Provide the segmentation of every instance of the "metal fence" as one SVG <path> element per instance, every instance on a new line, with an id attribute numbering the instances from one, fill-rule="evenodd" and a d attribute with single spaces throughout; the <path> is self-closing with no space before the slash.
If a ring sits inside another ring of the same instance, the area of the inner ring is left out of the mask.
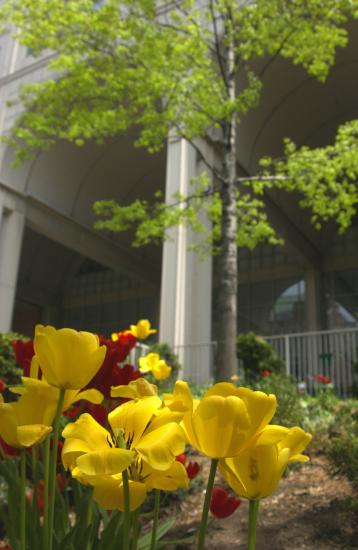
<path id="1" fill-rule="evenodd" d="M 286 373 L 294 377 L 300 383 L 304 385 L 308 393 L 313 393 L 319 385 L 315 377 L 319 374 L 330 377 L 334 385 L 335 391 L 340 397 L 348 397 L 352 394 L 353 376 L 353 365 L 358 359 L 358 328 L 320 331 L 268 336 L 264 338 L 273 346 L 279 356 L 284 360 L 286 367 Z M 182 369 L 179 376 L 188 380 L 192 383 L 204 384 L 214 377 L 214 364 L 217 342 L 208 342 L 174 347 L 173 350 L 178 356 Z M 130 358 L 134 364 L 138 364 L 139 357 L 148 353 L 150 347 L 144 344 L 139 344 L 132 350 Z"/>
<path id="2" fill-rule="evenodd" d="M 214 359 L 216 347 L 216 342 L 209 342 L 207 343 L 197 343 L 189 345 L 175 346 L 173 348 L 174 353 L 177 354 L 181 369 L 179 373 L 179 378 L 184 378 L 194 384 L 204 384 L 214 377 Z M 129 358 L 132 365 L 138 365 L 139 358 L 148 354 L 151 346 L 137 342 L 136 347 L 131 350 Z"/>
<path id="3" fill-rule="evenodd" d="M 264 338 L 270 343 L 278 354 L 285 362 L 287 374 L 291 375 L 306 386 L 308 392 L 312 394 L 317 387 L 316 375 L 321 374 L 331 378 L 337 395 L 348 398 L 351 394 L 353 382 L 353 365 L 358 359 L 358 329 L 347 329 L 309 332 L 266 337 Z"/>
<path id="4" fill-rule="evenodd" d="M 151 347 L 146 344 L 138 343 L 137 343 L 135 347 L 130 351 L 129 360 L 130 364 L 138 366 L 139 360 L 139 358 L 148 354 Z"/>

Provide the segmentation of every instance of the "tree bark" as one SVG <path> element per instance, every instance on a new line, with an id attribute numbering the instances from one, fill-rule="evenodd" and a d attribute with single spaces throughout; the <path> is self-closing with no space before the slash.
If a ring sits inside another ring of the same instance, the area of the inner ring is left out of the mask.
<path id="1" fill-rule="evenodd" d="M 218 260 L 218 273 L 219 277 L 217 318 L 218 334 L 218 343 L 216 361 L 216 377 L 217 381 L 229 380 L 232 375 L 236 373 L 237 369 L 236 344 L 237 328 L 237 245 L 236 241 L 237 233 L 236 182 L 237 177 L 236 160 L 236 113 L 232 114 L 230 122 L 225 125 L 224 132 L 225 149 L 222 169 L 224 176 L 221 188 L 222 206 L 222 219 L 221 250 Z M 235 83 L 235 71 L 234 50 L 233 45 L 227 49 L 227 80 L 230 99 L 234 100 L 236 96 Z"/>

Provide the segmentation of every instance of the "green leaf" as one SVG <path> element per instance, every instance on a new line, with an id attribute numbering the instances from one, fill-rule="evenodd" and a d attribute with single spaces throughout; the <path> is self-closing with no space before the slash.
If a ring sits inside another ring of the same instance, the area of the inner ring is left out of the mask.
<path id="1" fill-rule="evenodd" d="M 157 538 L 156 540 L 158 541 L 171 529 L 175 522 L 176 521 L 172 518 L 158 525 L 157 534 Z M 151 532 L 149 532 L 149 533 L 141 537 L 138 541 L 138 550 L 146 550 L 150 549 L 151 543 Z"/>

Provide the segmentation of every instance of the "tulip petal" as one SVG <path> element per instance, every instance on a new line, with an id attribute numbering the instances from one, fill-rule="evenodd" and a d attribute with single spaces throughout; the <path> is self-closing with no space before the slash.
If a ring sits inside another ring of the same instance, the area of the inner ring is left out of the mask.
<path id="1" fill-rule="evenodd" d="M 117 479 L 113 476 L 110 478 L 99 478 L 94 487 L 94 498 L 106 509 L 118 509 L 124 512 L 124 498 L 123 485 L 121 479 Z M 134 511 L 144 502 L 147 491 L 145 484 L 140 482 L 129 480 L 130 506 L 130 511 Z"/>
<path id="2" fill-rule="evenodd" d="M 189 479 L 185 467 L 179 461 L 174 461 L 170 467 L 166 470 L 162 471 L 154 470 L 144 463 L 142 474 L 146 479 L 144 480 L 148 490 L 155 489 L 167 491 L 174 491 L 180 488 L 187 489 L 189 485 Z"/>
<path id="3" fill-rule="evenodd" d="M 277 425 L 267 425 L 264 429 L 259 435 L 255 443 L 257 445 L 267 445 L 276 444 L 283 440 L 288 433 L 289 429 L 285 427 Z"/>
<path id="4" fill-rule="evenodd" d="M 218 395 L 223 397 L 227 397 L 231 395 L 237 395 L 237 393 L 238 387 L 233 384 L 229 382 L 220 382 L 215 384 L 205 392 L 204 397 L 206 397 L 214 395 Z"/>
<path id="5" fill-rule="evenodd" d="M 110 442 L 112 442 L 111 434 L 104 428 L 88 413 L 84 413 L 73 423 L 67 424 L 62 433 L 63 438 L 75 438 L 86 442 L 91 450 L 94 451 L 102 448 L 106 448 L 110 447 Z"/>
<path id="6" fill-rule="evenodd" d="M 66 389 L 80 389 L 86 386 L 99 369 L 104 359 L 106 352 L 106 346 L 99 347 L 99 341 L 98 336 L 87 332 L 80 332 L 67 328 L 57 330 L 52 327 L 45 327 L 38 325 L 35 332 L 34 346 L 36 359 L 38 362 L 46 380 L 53 386 Z"/>
<path id="7" fill-rule="evenodd" d="M 80 400 L 85 400 L 95 404 L 101 404 L 104 398 L 103 394 L 99 391 L 93 388 L 86 390 L 77 393 L 76 397 L 72 399 L 71 405 L 72 404 Z"/>
<path id="8" fill-rule="evenodd" d="M 141 457 L 154 469 L 159 470 L 164 470 L 168 469 L 175 459 L 175 457 L 184 451 L 185 447 L 185 437 L 182 429 L 177 423 L 169 423 L 143 436 L 136 446 L 136 450 Z"/>
<path id="9" fill-rule="evenodd" d="M 266 394 L 260 391 L 254 391 L 243 387 L 237 388 L 236 395 L 243 400 L 247 409 L 250 419 L 252 427 L 252 433 L 259 431 L 267 425 L 275 414 L 277 404 L 275 395 L 271 394 Z"/>
<path id="10" fill-rule="evenodd" d="M 144 398 L 136 402 L 132 401 L 123 404 L 115 409 L 108 415 L 108 419 L 113 431 L 120 429 L 124 431 L 126 442 L 131 441 L 131 447 L 136 447 L 153 415 L 162 405 L 161 399 L 156 396 Z"/>
<path id="11" fill-rule="evenodd" d="M 310 442 L 313 436 L 299 427 L 292 427 L 288 432 L 279 445 L 280 449 L 287 447 L 290 449 L 290 458 L 292 458 L 296 455 L 300 454 L 306 447 Z"/>
<path id="12" fill-rule="evenodd" d="M 30 447 L 42 443 L 50 432 L 52 431 L 52 427 L 44 425 L 23 425 L 17 427 L 17 438 L 20 445 L 24 447 Z"/>
<path id="13" fill-rule="evenodd" d="M 184 414 L 183 412 L 170 411 L 166 406 L 158 411 L 157 415 L 154 417 L 146 431 L 146 434 L 151 432 L 157 429 L 166 424 L 174 422 L 179 423 L 182 421 Z"/>
<path id="14" fill-rule="evenodd" d="M 141 377 L 137 379 L 132 381 L 127 385 L 122 385 L 114 387 L 111 387 L 111 397 L 121 397 L 125 398 L 134 399 L 150 396 L 156 396 L 158 393 L 158 389 L 156 385 L 149 383 L 145 378 Z"/>
<path id="15" fill-rule="evenodd" d="M 121 385 L 114 387 L 113 385 L 111 388 L 111 397 L 119 397 L 129 399 L 135 399 L 138 397 L 136 389 L 132 387 L 131 387 L 129 383 L 128 385 Z"/>
<path id="16" fill-rule="evenodd" d="M 116 448 L 110 449 L 102 449 L 84 454 L 78 457 L 76 461 L 78 467 L 83 474 L 90 476 L 112 475 L 121 473 L 124 470 L 132 463 L 135 458 L 135 453 L 129 450 Z"/>
<path id="17" fill-rule="evenodd" d="M 251 427 L 250 419 L 245 406 L 242 400 L 234 396 L 224 397 L 213 395 L 202 399 L 195 411 L 192 418 L 193 429 L 199 445 L 199 449 L 208 456 L 214 458 L 219 458 L 237 455 L 247 439 L 247 434 Z"/>
<path id="18" fill-rule="evenodd" d="M 80 456 L 85 453 L 91 452 L 92 450 L 86 442 L 82 440 L 73 438 L 67 438 L 64 443 L 61 454 L 62 458 L 62 462 L 65 469 L 73 469 L 76 464 L 76 459 Z"/>

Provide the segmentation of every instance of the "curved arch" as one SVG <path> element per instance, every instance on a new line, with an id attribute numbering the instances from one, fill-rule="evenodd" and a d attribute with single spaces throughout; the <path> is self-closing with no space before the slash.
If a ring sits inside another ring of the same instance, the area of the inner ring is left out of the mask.
<path id="1" fill-rule="evenodd" d="M 299 94 L 301 94 L 304 89 L 316 82 L 316 80 L 312 77 L 307 77 L 297 85 L 289 90 L 280 100 L 280 101 L 273 106 L 262 122 L 257 132 L 254 140 L 250 148 L 251 150 L 248 160 L 248 169 L 251 170 L 254 157 L 255 156 L 258 143 L 267 127 L 271 124 L 276 114 L 293 98 Z M 353 59 L 355 60 L 344 61 L 333 67 L 330 77 L 332 83 L 339 78 L 339 73 L 347 68 L 358 64 L 358 59 Z"/>

